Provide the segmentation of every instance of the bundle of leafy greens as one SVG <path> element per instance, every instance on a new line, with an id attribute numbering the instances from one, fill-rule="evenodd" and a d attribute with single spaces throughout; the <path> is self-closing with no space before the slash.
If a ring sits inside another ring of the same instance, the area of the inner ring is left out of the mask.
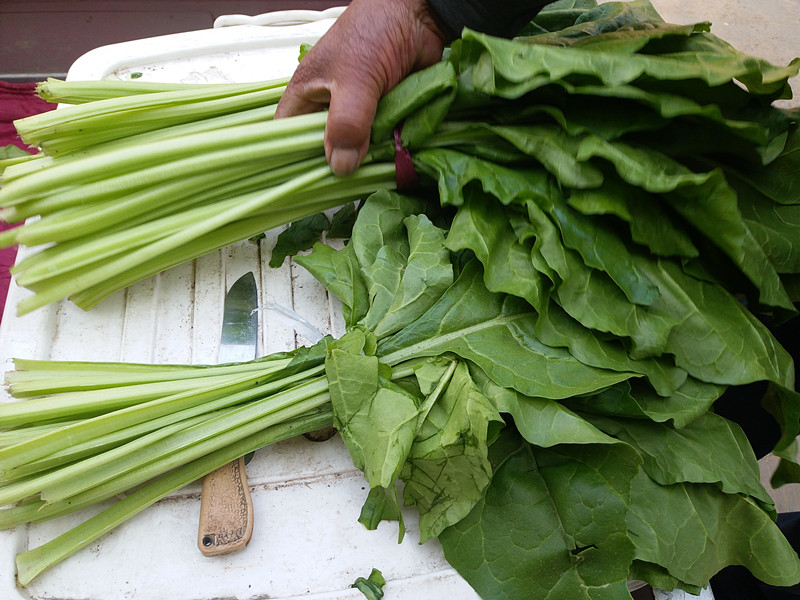
<path id="1" fill-rule="evenodd" d="M 782 458 L 772 484 L 800 481 L 796 442 L 800 429 L 800 404 L 792 359 L 767 326 L 794 321 L 800 294 L 800 138 L 797 111 L 775 107 L 775 100 L 790 97 L 788 79 L 798 73 L 798 61 L 782 69 L 742 54 L 709 33 L 707 25 L 666 25 L 645 1 L 602 4 L 556 3 L 531 25 L 530 36 L 510 41 L 466 31 L 441 63 L 411 76 L 383 99 L 373 131 L 375 156 L 384 153 L 397 126 L 422 183 L 413 193 L 376 192 L 361 206 L 348 243 L 340 251 L 319 243 L 308 256 L 294 258 L 342 300 L 347 334 L 298 351 L 239 365 L 202 367 L 58 363 L 19 360 L 7 377 L 11 394 L 28 400 L 0 405 L 2 477 L 0 523 L 4 527 L 50 518 L 134 488 L 135 492 L 69 533 L 17 557 L 23 583 L 162 496 L 250 449 L 332 422 L 370 486 L 359 521 L 371 529 L 384 519 L 401 519 L 400 503 L 415 504 L 420 514 L 421 541 L 439 538 L 447 559 L 483 598 L 631 598 L 626 581 L 638 578 L 663 589 L 698 590 L 725 565 L 742 564 L 761 580 L 782 587 L 800 582 L 800 560 L 775 524 L 775 506 L 760 482 L 755 455 L 739 426 L 715 413 L 714 404 L 727 390 L 761 381 L 767 393 L 751 398 L 772 412 L 782 433 L 773 451 Z"/>

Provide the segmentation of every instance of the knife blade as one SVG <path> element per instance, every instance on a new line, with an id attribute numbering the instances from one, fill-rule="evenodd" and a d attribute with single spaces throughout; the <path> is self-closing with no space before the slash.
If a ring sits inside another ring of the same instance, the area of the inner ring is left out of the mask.
<path id="1" fill-rule="evenodd" d="M 253 529 L 253 507 L 245 470 L 245 466 L 252 454 L 229 463 L 206 475 L 202 481 L 201 503 L 197 543 L 199 550 L 206 556 L 220 555 L 238 551 L 244 548 L 250 540 Z M 225 298 L 222 329 L 218 357 L 218 363 L 241 362 L 257 358 L 258 316 L 258 296 L 254 273 L 248 272 L 232 285 Z"/>

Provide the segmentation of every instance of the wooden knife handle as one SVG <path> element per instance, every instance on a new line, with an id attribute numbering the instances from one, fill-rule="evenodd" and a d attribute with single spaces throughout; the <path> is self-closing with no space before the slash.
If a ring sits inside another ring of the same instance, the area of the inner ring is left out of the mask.
<path id="1" fill-rule="evenodd" d="M 241 457 L 208 474 L 203 478 L 198 537 L 198 548 L 206 556 L 220 555 L 238 551 L 244 548 L 250 540 L 253 529 L 253 507 L 245 470 L 245 458 Z"/>

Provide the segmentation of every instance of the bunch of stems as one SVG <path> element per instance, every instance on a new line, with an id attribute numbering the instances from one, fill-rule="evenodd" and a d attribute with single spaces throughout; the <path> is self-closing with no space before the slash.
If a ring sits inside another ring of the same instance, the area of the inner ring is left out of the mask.
<path id="1" fill-rule="evenodd" d="M 25 586 L 32 578 L 159 499 L 240 456 L 271 443 L 330 425 L 332 417 L 322 359 L 290 369 L 291 357 L 280 355 L 250 362 L 212 366 L 61 362 L 18 360 L 6 380 L 10 393 L 24 401 L 0 404 L 0 507 L 0 529 L 48 520 L 121 496 L 125 496 L 76 528 L 39 547 L 18 555 L 18 579 Z"/>
<path id="2" fill-rule="evenodd" d="M 5 163 L 0 191 L 0 218 L 10 223 L 25 223 L 0 234 L 0 248 L 17 244 L 37 248 L 12 268 L 16 283 L 34 292 L 16 306 L 20 315 L 68 297 L 85 310 L 119 290 L 173 266 L 279 226 L 395 186 L 395 167 L 386 153 L 370 154 L 355 175 L 345 178 L 334 177 L 325 160 L 323 142 L 326 112 L 274 120 L 274 109 L 286 86 L 284 80 L 246 84 L 192 85 L 144 85 L 134 82 L 49 82 L 40 86 L 43 97 L 74 104 L 14 123 L 24 141 L 42 148 L 35 159 Z"/>

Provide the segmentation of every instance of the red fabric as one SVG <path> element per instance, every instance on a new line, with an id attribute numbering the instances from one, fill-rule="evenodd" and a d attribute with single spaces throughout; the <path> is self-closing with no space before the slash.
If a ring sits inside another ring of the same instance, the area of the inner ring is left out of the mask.
<path id="1" fill-rule="evenodd" d="M 13 124 L 14 120 L 40 113 L 55 108 L 54 104 L 45 101 L 35 95 L 36 82 L 12 83 L 0 81 L 0 147 L 14 145 L 33 154 L 37 150 L 29 147 L 21 141 Z M 0 249 L 0 321 L 7 296 L 10 279 L 9 269 L 13 264 L 16 257 L 17 247 Z M 13 226 L 0 220 L 0 232 Z"/>

